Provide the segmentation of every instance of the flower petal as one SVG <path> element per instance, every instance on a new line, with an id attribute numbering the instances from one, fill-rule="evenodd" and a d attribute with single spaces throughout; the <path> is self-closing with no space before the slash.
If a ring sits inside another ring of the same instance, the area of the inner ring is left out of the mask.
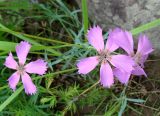
<path id="1" fill-rule="evenodd" d="M 93 70 L 98 64 L 99 63 L 98 58 L 97 56 L 93 56 L 95 57 L 90 57 L 82 59 L 77 63 L 78 71 L 79 74 L 86 74 Z"/>
<path id="2" fill-rule="evenodd" d="M 102 63 L 100 69 L 100 81 L 103 86 L 104 87 L 108 87 L 109 88 L 113 85 L 114 81 L 113 72 L 109 64 L 107 63 Z"/>
<path id="3" fill-rule="evenodd" d="M 110 38 L 112 38 L 117 45 L 122 48 L 129 54 L 133 54 L 134 50 L 133 52 L 133 38 L 131 33 L 127 31 L 125 31 L 119 28 L 117 28 L 113 30 L 110 36 Z"/>
<path id="4" fill-rule="evenodd" d="M 13 73 L 11 76 L 10 76 L 8 80 L 9 84 L 9 87 L 13 90 L 15 91 L 16 90 L 16 86 L 18 83 L 20 78 L 20 74 L 19 76 L 18 72 Z"/>
<path id="5" fill-rule="evenodd" d="M 29 73 L 32 73 L 41 75 L 45 74 L 45 73 L 47 69 L 47 62 L 43 61 L 45 60 L 39 59 L 38 60 L 28 63 L 25 67 L 25 71 Z"/>
<path id="6" fill-rule="evenodd" d="M 117 33 L 122 30 L 119 29 L 121 28 L 117 28 L 113 30 L 109 30 L 109 33 L 108 38 L 106 44 L 105 49 L 110 50 L 108 51 L 112 52 L 119 48 L 120 47 L 116 44 L 114 39 L 116 34 Z"/>
<path id="7" fill-rule="evenodd" d="M 8 57 L 6 59 L 4 65 L 9 68 L 14 69 L 16 69 L 18 65 L 16 61 L 15 61 L 11 52 L 10 52 Z"/>
<path id="8" fill-rule="evenodd" d="M 124 55 L 112 55 L 111 60 L 110 59 L 111 64 L 117 68 L 121 69 L 127 72 L 131 72 L 133 69 L 133 65 L 135 64 L 132 58 L 128 56 Z"/>
<path id="9" fill-rule="evenodd" d="M 104 42 L 102 33 L 102 29 L 98 26 L 94 26 L 96 27 L 90 28 L 90 30 L 88 30 L 87 37 L 90 44 L 99 52 L 103 50 L 104 48 Z"/>
<path id="10" fill-rule="evenodd" d="M 132 72 L 133 75 L 138 75 L 136 76 L 144 75 L 146 78 L 147 76 L 144 70 L 143 71 L 143 67 L 142 69 L 141 67 L 137 65 L 138 66 L 134 67 L 134 70 Z"/>
<path id="11" fill-rule="evenodd" d="M 117 77 L 119 81 L 123 84 L 127 84 L 129 80 L 131 73 L 132 72 L 129 73 L 124 71 L 117 68 L 116 67 L 113 71 L 113 72 L 115 76 L 116 77 Z"/>
<path id="12" fill-rule="evenodd" d="M 141 53 L 142 55 L 146 55 L 152 52 L 153 50 L 152 44 L 151 43 L 147 37 L 148 36 L 142 35 L 139 36 L 138 48 L 137 53 Z"/>
<path id="13" fill-rule="evenodd" d="M 16 46 L 16 51 L 19 61 L 20 64 L 24 64 L 26 60 L 27 55 L 31 47 L 31 46 L 28 42 L 24 41 L 21 41 L 23 42 L 19 42 L 21 43 Z"/>
<path id="14" fill-rule="evenodd" d="M 22 76 L 22 82 L 24 86 L 25 92 L 27 94 L 31 94 L 29 95 L 35 94 L 37 90 L 35 85 L 33 83 L 30 76 L 26 73 L 25 72 Z"/>

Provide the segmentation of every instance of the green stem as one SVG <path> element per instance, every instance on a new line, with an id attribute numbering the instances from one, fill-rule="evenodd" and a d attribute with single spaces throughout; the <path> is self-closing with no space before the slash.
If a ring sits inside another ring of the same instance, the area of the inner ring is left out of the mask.
<path id="1" fill-rule="evenodd" d="M 80 94 L 79 95 L 77 98 L 78 98 L 89 91 L 93 88 L 98 84 L 100 83 L 100 80 L 98 81 L 91 86 L 85 90 Z"/>
<path id="2" fill-rule="evenodd" d="M 52 76 L 65 73 L 70 72 L 77 70 L 77 68 L 70 68 L 72 69 L 68 69 L 66 70 L 60 71 L 53 73 L 48 74 L 41 76 L 35 77 L 37 78 L 33 78 L 33 80 L 36 80 L 46 77 L 52 78 L 50 77 Z"/>

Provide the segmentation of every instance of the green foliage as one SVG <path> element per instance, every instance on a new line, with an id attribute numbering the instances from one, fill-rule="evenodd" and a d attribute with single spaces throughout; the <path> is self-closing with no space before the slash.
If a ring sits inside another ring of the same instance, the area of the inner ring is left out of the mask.
<path id="1" fill-rule="evenodd" d="M 7 2 L 4 0 L 0 2 L 0 9 L 2 12 L 0 15 L 0 74 L 1 78 L 0 85 L 0 115 L 32 116 L 39 115 L 48 116 L 77 115 L 103 115 L 105 116 L 122 115 L 132 109 L 135 113 L 141 114 L 142 110 L 133 104 L 138 103 L 144 105 L 147 101 L 147 96 L 139 98 L 136 96 L 132 96 L 129 94 L 133 91 L 137 92 L 137 89 L 130 91 L 130 86 L 121 86 L 115 81 L 115 86 L 109 89 L 103 88 L 99 85 L 93 86 L 99 78 L 99 68 L 96 69 L 87 75 L 79 75 L 75 67 L 77 60 L 89 56 L 95 55 L 96 53 L 90 45 L 86 42 L 84 38 L 88 28 L 88 21 L 87 0 L 82 0 L 82 11 L 67 3 L 67 0 L 50 0 L 36 4 L 31 3 L 26 0 L 14 0 L 11 2 Z M 13 72 L 2 65 L 9 51 L 12 51 L 15 55 L 15 46 L 22 40 L 29 41 L 32 45 L 31 51 L 28 57 L 27 62 L 38 57 L 45 59 L 48 63 L 49 70 L 44 76 L 31 75 L 32 79 L 38 88 L 37 94 L 30 96 L 26 95 L 23 90 L 22 83 L 19 84 L 15 92 L 11 91 L 8 85 L 7 80 Z M 159 19 L 131 30 L 131 32 L 135 35 L 159 25 L 160 23 Z M 103 35 L 107 38 L 108 34 Z M 135 87 L 140 85 L 138 83 Z"/>
<path id="2" fill-rule="evenodd" d="M 31 6 L 28 0 L 11 0 L 13 1 L 8 0 L 8 2 L 5 0 L 1 1 L 0 2 L 0 10 L 9 10 L 18 11 L 22 9 L 26 10 L 27 9 L 31 8 Z"/>

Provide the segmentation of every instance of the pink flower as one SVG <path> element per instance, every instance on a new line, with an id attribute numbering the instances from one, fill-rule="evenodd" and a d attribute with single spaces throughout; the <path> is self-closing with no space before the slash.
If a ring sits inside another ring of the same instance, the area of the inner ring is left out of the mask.
<path id="1" fill-rule="evenodd" d="M 16 52 L 19 60 L 18 64 L 14 59 L 12 53 L 10 52 L 8 57 L 7 57 L 5 62 L 4 65 L 9 68 L 12 69 L 16 70 L 16 72 L 11 75 L 9 79 L 8 78 L 10 88 L 14 90 L 14 91 L 16 90 L 16 86 L 18 83 L 21 77 L 23 85 L 24 85 L 25 93 L 28 94 L 35 94 L 37 90 L 35 85 L 33 83 L 30 76 L 26 73 L 32 73 L 41 75 L 45 74 L 45 73 L 47 69 L 47 64 L 44 60 L 40 59 L 37 60 L 29 63 L 27 64 L 25 64 L 27 55 L 31 47 L 31 45 L 27 42 L 23 41 L 18 45 L 16 47 Z"/>
<path id="2" fill-rule="evenodd" d="M 129 56 L 133 59 L 135 63 L 134 64 L 134 69 L 129 73 L 119 68 L 115 68 L 114 71 L 115 76 L 119 79 L 121 83 L 127 84 L 128 81 L 131 74 L 136 75 L 143 75 L 147 77 L 147 76 L 143 69 L 144 67 L 144 65 L 143 65 L 147 58 L 150 52 L 151 53 L 153 50 L 153 48 L 150 41 L 149 40 L 145 35 L 140 35 L 139 37 L 138 48 L 136 53 L 134 53 L 133 38 L 131 33 L 127 31 L 121 30 L 120 28 L 117 28 L 113 30 L 118 32 L 113 36 L 112 37 L 112 38 L 118 46 L 119 46 L 125 50 L 128 54 L 128 56 Z"/>
<path id="3" fill-rule="evenodd" d="M 116 50 L 118 47 L 114 42 L 111 37 L 115 35 L 115 32 L 110 30 L 109 35 L 105 46 L 104 43 L 102 32 L 102 30 L 99 26 L 95 26 L 97 27 L 94 27 L 89 30 L 87 35 L 89 43 L 97 50 L 98 54 L 97 56 L 90 57 L 82 59 L 77 63 L 78 71 L 81 74 L 86 74 L 93 70 L 98 64 L 100 62 L 101 62 L 100 73 L 100 80 L 101 84 L 105 87 L 109 87 L 114 83 L 113 72 L 110 64 L 112 64 L 112 66 L 125 70 L 127 72 L 131 72 L 133 69 L 132 64 L 133 66 L 133 62 L 131 58 L 125 55 L 112 55 L 112 52 Z"/>

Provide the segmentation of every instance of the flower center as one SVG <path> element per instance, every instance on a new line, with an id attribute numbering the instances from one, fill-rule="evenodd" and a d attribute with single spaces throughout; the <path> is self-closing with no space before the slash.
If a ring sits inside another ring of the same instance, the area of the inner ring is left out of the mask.
<path id="1" fill-rule="evenodd" d="M 111 57 L 110 52 L 107 50 L 103 50 L 99 55 L 99 61 L 106 62 L 108 62 L 106 61 L 111 59 Z"/>
<path id="2" fill-rule="evenodd" d="M 17 66 L 17 70 L 20 75 L 22 75 L 24 73 L 25 69 L 24 65 L 23 64 L 19 64 L 19 66 Z"/>
<path id="3" fill-rule="evenodd" d="M 135 53 L 137 54 L 133 57 L 136 63 L 139 64 L 141 60 L 141 54 L 139 53 Z"/>

